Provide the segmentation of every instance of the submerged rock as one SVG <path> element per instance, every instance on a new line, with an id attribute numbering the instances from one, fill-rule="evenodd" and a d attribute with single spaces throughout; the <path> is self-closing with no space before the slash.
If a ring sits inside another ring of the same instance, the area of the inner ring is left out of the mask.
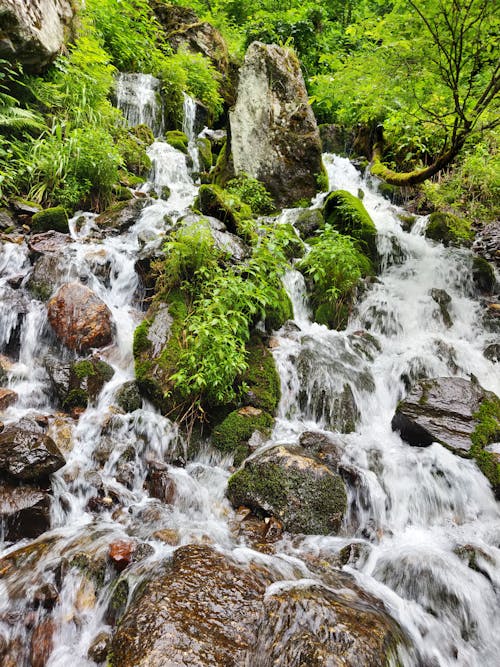
<path id="1" fill-rule="evenodd" d="M 0 435 L 0 470 L 13 478 L 24 480 L 30 480 L 43 479 L 65 465 L 65 460 L 52 439 L 42 433 L 24 430 L 10 425 Z"/>
<path id="2" fill-rule="evenodd" d="M 298 59 L 289 49 L 254 41 L 248 48 L 240 74 L 236 105 L 230 115 L 233 160 L 236 175 L 246 174 L 263 182 L 279 207 L 289 206 L 300 200 L 312 198 L 318 190 L 318 180 L 323 173 L 320 138 L 314 115 L 310 106 Z"/>
<path id="3" fill-rule="evenodd" d="M 112 317 L 111 312 L 104 302 L 89 288 L 77 282 L 67 283 L 60 288 L 48 303 L 48 319 L 56 335 L 69 349 L 83 351 L 96 347 L 103 347 L 112 342 Z"/>
<path id="4" fill-rule="evenodd" d="M 255 513 L 274 516 L 282 522 L 285 530 L 295 533 L 329 534 L 338 532 L 346 507 L 346 492 L 344 483 L 340 477 L 319 460 L 299 449 L 291 451 L 282 445 L 268 450 L 246 461 L 245 465 L 230 478 L 228 484 L 227 495 L 234 507 L 242 505 L 250 507 Z"/>

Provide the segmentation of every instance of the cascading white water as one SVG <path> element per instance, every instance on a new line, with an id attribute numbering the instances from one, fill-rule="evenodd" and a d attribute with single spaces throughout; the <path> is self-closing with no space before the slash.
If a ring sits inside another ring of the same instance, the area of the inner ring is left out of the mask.
<path id="1" fill-rule="evenodd" d="M 377 225 L 383 269 L 378 281 L 362 296 L 345 332 L 331 331 L 311 321 L 304 278 L 292 268 L 283 280 L 294 306 L 294 320 L 276 334 L 275 360 L 281 377 L 282 395 L 276 425 L 269 443 L 295 444 L 304 430 L 335 430 L 356 416 L 355 432 L 335 434 L 343 449 L 343 464 L 356 471 L 358 482 L 349 489 L 349 512 L 340 535 L 283 538 L 272 555 L 256 552 L 231 531 L 232 512 L 224 495 L 231 462 L 206 447 L 184 467 L 167 466 L 176 488 L 176 499 L 170 506 L 151 497 L 144 485 L 150 463 L 185 455 L 185 444 L 177 426 L 146 403 L 127 415 L 114 408 L 117 389 L 134 376 L 132 341 L 135 326 L 142 320 L 141 289 L 134 264 L 141 255 L 153 256 L 168 229 L 191 205 L 197 190 L 189 175 L 184 155 L 159 140 L 148 149 L 154 166 L 148 188 L 156 190 L 159 200 L 149 200 L 135 224 L 121 235 L 101 234 L 91 213 L 70 220 L 72 242 L 64 250 L 65 269 L 59 280 L 81 278 L 110 307 L 116 326 L 115 343 L 100 353 L 115 372 L 98 397 L 70 427 L 73 444 L 65 467 L 53 475 L 52 529 L 32 543 L 36 560 L 21 561 L 0 580 L 0 634 L 27 639 L 24 620 L 35 590 L 43 583 L 54 583 L 62 569 L 66 569 L 53 615 L 56 634 L 47 667 L 96 665 L 86 654 L 94 637 L 107 626 L 105 613 L 111 592 L 107 579 L 98 591 L 70 565 L 76 557 L 99 558 L 116 539 L 139 539 L 152 549 L 149 558 L 133 567 L 131 579 L 136 585 L 147 570 L 175 549 L 160 538 L 158 530 L 175 535 L 177 544 L 209 541 L 241 562 L 264 563 L 279 573 L 279 587 L 294 587 L 322 579 L 308 567 L 310 555 L 332 556 L 354 541 L 362 555 L 345 567 L 365 589 L 379 597 L 415 643 L 424 666 L 494 667 L 500 647 L 495 619 L 500 585 L 500 513 L 487 482 L 473 462 L 458 458 L 437 444 L 424 449 L 408 447 L 390 427 L 391 418 L 408 380 L 423 372 L 429 376 L 474 374 L 483 386 L 500 394 L 500 383 L 493 364 L 485 359 L 481 350 L 494 338 L 482 326 L 470 279 L 470 254 L 431 243 L 421 235 L 425 219 L 410 233 L 402 232 L 396 209 L 344 159 L 325 155 L 331 187 L 364 192 L 364 203 Z M 1 416 L 6 425 L 36 411 L 52 419 L 55 411 L 49 380 L 40 359 L 54 350 L 46 321 L 44 305 L 23 288 L 14 291 L 8 280 L 30 271 L 29 252 L 24 244 L 6 243 L 0 246 L 0 287 L 2 297 L 15 305 L 0 317 L 0 351 L 10 351 L 9 342 L 16 330 L 18 352 L 8 373 L 9 385 L 19 393 L 19 402 Z M 429 290 L 447 289 L 453 326 L 447 328 Z M 455 553 L 463 545 L 476 549 L 478 570 L 472 570 Z M 88 506 L 99 494 L 103 504 L 97 514 Z M 3 556 L 13 553 L 22 545 L 4 544 Z M 414 657 L 401 657 L 405 667 L 418 667 Z M 349 419 L 342 413 L 346 401 L 350 407 Z M 136 86 L 134 96 L 143 95 L 142 84 Z M 294 219 L 285 212 L 282 221 Z"/>
<path id="2" fill-rule="evenodd" d="M 116 94 L 117 106 L 122 112 L 129 125 L 133 126 L 144 124 L 152 129 L 154 136 L 159 136 L 163 129 L 162 109 L 160 101 L 160 81 L 151 75 L 139 73 L 119 73 L 116 79 Z"/>
<path id="3" fill-rule="evenodd" d="M 183 124 L 182 128 L 188 139 L 188 152 L 192 160 L 192 171 L 199 174 L 200 166 L 199 151 L 196 142 L 197 135 L 195 130 L 196 118 L 196 101 L 184 92 L 183 113 Z"/>
<path id="4" fill-rule="evenodd" d="M 333 332 L 307 320 L 303 289 L 298 289 L 293 274 L 285 281 L 301 331 L 284 329 L 275 356 L 283 382 L 284 395 L 274 439 L 292 441 L 311 426 L 311 405 L 300 406 L 300 392 L 305 382 L 315 392 L 310 398 L 314 409 L 323 394 L 334 395 L 343 384 L 351 388 L 359 414 L 356 432 L 340 437 L 344 444 L 344 461 L 358 471 L 361 482 L 350 492 L 355 511 L 346 521 L 345 531 L 359 538 L 367 550 L 357 563 L 346 567 L 362 586 L 384 600 L 389 609 L 414 640 L 428 664 L 474 666 L 495 665 L 500 646 L 496 617 L 500 576 L 500 513 L 488 483 L 472 461 L 459 458 L 437 444 L 424 449 L 407 446 L 390 427 L 398 400 L 405 394 L 405 378 L 475 375 L 485 388 L 500 393 L 500 379 L 493 364 L 483 357 L 483 350 L 495 337 L 483 327 L 471 280 L 471 255 L 467 251 L 445 248 L 422 237 L 426 220 L 418 221 L 414 233 L 403 233 L 398 217 L 399 210 L 383 199 L 346 159 L 325 155 L 331 188 L 364 193 L 363 203 L 374 220 L 379 233 L 378 246 L 384 268 L 377 282 L 358 304 L 345 332 Z M 434 289 L 446 289 L 451 298 L 450 308 L 453 324 L 448 329 L 430 292 Z M 340 538 L 307 538 L 301 548 L 337 553 Z M 472 571 L 456 553 L 467 545 L 482 554 L 479 569 L 488 575 Z M 305 377 L 297 378 L 297 359 L 306 353 L 308 361 Z M 325 427 L 324 411 L 319 410 L 319 427 Z M 363 343 L 362 330 L 371 334 Z"/>

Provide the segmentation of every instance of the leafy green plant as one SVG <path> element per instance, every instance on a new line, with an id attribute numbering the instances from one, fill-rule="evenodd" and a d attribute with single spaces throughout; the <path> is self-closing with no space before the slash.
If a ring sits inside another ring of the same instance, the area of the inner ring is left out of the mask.
<path id="1" fill-rule="evenodd" d="M 271 196 L 263 183 L 258 180 L 245 175 L 241 175 L 231 180 L 226 184 L 225 189 L 229 193 L 237 195 L 243 202 L 249 205 L 255 215 L 263 215 L 271 213 L 275 210 L 275 206 Z"/>
<path id="2" fill-rule="evenodd" d="M 345 326 L 347 314 L 355 292 L 361 278 L 371 272 L 371 264 L 369 259 L 357 249 L 355 241 L 349 237 L 339 234 L 331 225 L 327 224 L 319 235 L 311 240 L 311 250 L 299 263 L 296 267 L 310 280 L 312 287 L 312 302 L 315 309 L 315 320 L 335 328 Z"/>

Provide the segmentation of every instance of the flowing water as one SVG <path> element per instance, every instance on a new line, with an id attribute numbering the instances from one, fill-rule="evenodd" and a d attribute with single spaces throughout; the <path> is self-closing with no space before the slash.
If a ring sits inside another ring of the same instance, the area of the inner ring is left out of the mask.
<path id="1" fill-rule="evenodd" d="M 424 448 L 408 447 L 390 427 L 391 419 L 409 381 L 422 376 L 475 375 L 484 387 L 500 394 L 500 378 L 481 352 L 494 337 L 481 325 L 481 311 L 471 283 L 471 256 L 469 251 L 445 248 L 424 239 L 425 218 L 418 221 L 411 233 L 402 232 L 397 209 L 380 196 L 346 159 L 325 155 L 331 187 L 364 192 L 364 203 L 378 227 L 382 270 L 377 282 L 365 289 L 345 331 L 331 331 L 311 321 L 304 279 L 292 268 L 283 280 L 293 302 L 295 324 L 276 332 L 274 353 L 282 384 L 282 396 L 275 428 L 269 443 L 295 444 L 303 431 L 333 431 L 343 450 L 343 465 L 354 471 L 348 499 L 349 511 L 339 535 L 281 539 L 273 556 L 256 552 L 231 530 L 232 511 L 224 495 L 231 464 L 207 447 L 184 467 L 168 466 L 177 488 L 175 504 L 168 506 L 149 496 L 143 488 L 150 462 L 185 453 L 186 443 L 175 425 L 146 402 L 131 414 L 121 414 L 113 407 L 117 388 L 134 377 L 132 342 L 134 329 L 143 317 L 144 293 L 136 271 L 137 258 L 155 256 L 167 231 L 192 203 L 197 189 L 190 176 L 184 155 L 159 140 L 148 149 L 154 168 L 146 191 L 155 190 L 160 198 L 149 201 L 135 224 L 121 235 L 103 234 L 91 213 L 71 220 L 71 242 L 62 254 L 58 285 L 77 278 L 85 282 L 110 308 L 117 328 L 114 343 L 99 354 L 116 373 L 77 421 L 67 420 L 73 445 L 66 453 L 67 465 L 53 475 L 51 530 L 35 540 L 3 545 L 3 557 L 29 546 L 13 567 L 0 572 L 0 636 L 21 646 L 16 665 L 29 665 L 29 630 L 44 614 L 40 607 L 29 623 L 25 622 L 34 595 L 43 583 L 59 586 L 59 599 L 52 613 L 56 630 L 48 667 L 95 665 L 86 655 L 93 638 L 107 626 L 106 610 L 111 591 L 107 578 L 98 589 L 82 578 L 74 563 L 98 560 L 115 540 L 137 538 L 150 546 L 147 560 L 131 565 L 129 581 L 138 583 L 151 564 L 168 556 L 175 549 L 156 537 L 157 529 L 175 531 L 181 545 L 208 540 L 242 562 L 266 562 L 286 587 L 319 578 L 307 567 L 307 556 L 334 557 L 343 546 L 357 544 L 360 556 L 345 566 L 361 587 L 379 597 L 419 650 L 401 658 L 405 665 L 494 667 L 500 651 L 498 620 L 500 573 L 500 512 L 488 484 L 473 462 L 455 456 L 437 444 Z M 5 243 L 0 247 L 0 288 L 3 307 L 0 322 L 0 351 L 12 358 L 8 383 L 19 395 L 19 401 L 1 416 L 7 425 L 31 414 L 47 415 L 53 428 L 55 408 L 49 377 L 41 360 L 56 350 L 47 322 L 45 306 L 25 288 L 30 270 L 29 251 L 25 244 Z M 437 287 L 450 295 L 451 328 L 446 325 L 430 292 Z M 455 551 L 465 545 L 476 550 L 477 570 L 471 570 Z M 344 429 L 346 401 L 358 422 L 351 434 L 336 432 Z M 9 283 L 20 274 L 26 276 L 20 289 L 14 290 Z M 96 496 L 102 500 L 99 514 L 90 510 Z M 131 124 L 152 118 L 127 114 Z M 285 211 L 279 221 L 293 221 L 294 211 Z M 144 88 L 142 78 L 133 90 L 139 98 Z M 127 110 L 138 104 L 119 98 Z M 163 187 L 169 186 L 170 198 L 162 199 Z"/>

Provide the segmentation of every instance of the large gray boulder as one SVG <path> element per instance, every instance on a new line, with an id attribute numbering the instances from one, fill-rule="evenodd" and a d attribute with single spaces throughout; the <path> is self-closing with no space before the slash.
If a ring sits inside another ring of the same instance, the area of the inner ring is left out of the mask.
<path id="1" fill-rule="evenodd" d="M 59 53 L 71 30 L 74 3 L 69 0 L 33 0 L 22 2 L 18 0 L 0 0 L 0 57 L 5 57 L 10 60 L 16 60 L 35 70 L 39 70 L 51 62 Z"/>
<path id="2" fill-rule="evenodd" d="M 317 178 L 322 173 L 321 146 L 318 128 L 310 106 L 298 59 L 289 49 L 255 42 L 249 46 L 240 74 L 236 105 L 230 115 L 230 120 L 234 166 L 237 175 L 244 173 L 263 182 L 272 194 L 279 207 L 289 206 L 302 199 L 310 199 L 318 191 Z"/>

